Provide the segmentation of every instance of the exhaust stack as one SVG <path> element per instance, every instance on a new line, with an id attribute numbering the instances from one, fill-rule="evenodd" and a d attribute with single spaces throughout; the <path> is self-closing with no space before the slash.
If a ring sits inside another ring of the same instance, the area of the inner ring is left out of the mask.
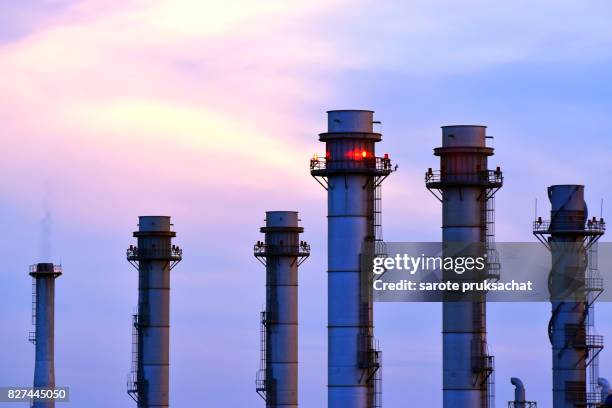
<path id="1" fill-rule="evenodd" d="M 510 381 L 515 387 L 515 396 L 514 401 L 509 401 L 508 408 L 537 408 L 537 403 L 534 401 L 526 401 L 526 391 L 524 386 L 522 382 L 519 378 L 512 377 Z"/>
<path id="2" fill-rule="evenodd" d="M 133 353 L 132 370 L 128 378 L 128 394 L 136 401 L 139 408 L 169 407 L 169 324 L 170 284 L 170 272 L 182 258 L 182 250 L 171 243 L 176 234 L 171 228 L 170 216 L 139 216 L 139 230 L 133 233 L 137 240 L 137 246 L 130 245 L 127 251 L 127 259 L 139 272 L 139 288 L 138 313 L 133 316 Z"/>
<path id="3" fill-rule="evenodd" d="M 442 203 L 442 231 L 444 243 L 484 244 L 488 260 L 487 279 L 496 280 L 499 276 L 499 265 L 494 246 L 494 195 L 504 182 L 500 168 L 488 170 L 488 157 L 494 155 L 494 149 L 486 146 L 486 126 L 442 126 L 442 147 L 434 148 L 434 154 L 440 157 L 440 171 L 433 171 L 430 167 L 425 175 L 426 186 Z M 494 358 L 488 353 L 486 323 L 486 295 L 473 301 L 444 301 L 443 306 L 443 408 L 469 408 L 493 406 L 494 392 L 493 376 Z"/>
<path id="4" fill-rule="evenodd" d="M 551 295 L 552 315 L 549 323 L 548 332 L 552 348 L 553 384 L 553 408 L 573 408 L 579 406 L 586 406 L 600 399 L 600 395 L 592 391 L 587 382 L 587 369 L 590 364 L 596 363 L 597 356 L 603 347 L 603 337 L 590 333 L 589 316 L 592 312 L 593 292 L 601 292 L 603 288 L 596 279 L 591 279 L 587 270 L 589 256 L 588 252 L 605 231 L 604 219 L 588 219 L 587 207 L 584 198 L 584 185 L 555 185 L 548 188 L 548 196 L 551 203 L 550 220 L 544 221 L 540 217 L 533 223 L 533 234 L 551 251 L 552 265 L 549 281 Z"/>
<path id="5" fill-rule="evenodd" d="M 30 333 L 29 339 L 35 346 L 35 365 L 33 387 L 55 388 L 54 355 L 54 316 L 55 294 L 55 281 L 62 273 L 61 266 L 50 263 L 39 263 L 31 266 L 29 274 L 33 279 L 33 322 L 36 331 Z M 32 403 L 32 408 L 55 408 L 55 400 L 46 401 L 36 401 Z"/>
<path id="6" fill-rule="evenodd" d="M 381 231 L 380 184 L 392 171 L 391 162 L 387 155 L 377 158 L 374 145 L 381 140 L 381 134 L 373 131 L 373 112 L 365 110 L 337 110 L 328 112 L 328 132 L 319 135 L 319 140 L 327 145 L 325 155 L 315 155 L 310 162 L 311 175 L 327 190 L 328 198 L 328 408 L 369 408 L 381 406 L 380 376 L 381 372 L 381 352 L 376 349 L 373 336 L 373 316 L 372 293 L 369 273 L 361 272 L 360 257 L 374 255 L 383 250 Z M 364 244 L 374 248 L 374 254 L 363 253 Z"/>
<path id="7" fill-rule="evenodd" d="M 266 225 L 260 229 L 265 235 L 265 242 L 258 241 L 254 247 L 254 255 L 266 268 L 266 310 L 261 313 L 261 363 L 256 379 L 256 392 L 266 401 L 266 407 L 274 408 L 279 407 L 298 408 L 298 266 L 310 255 L 310 246 L 305 242 L 299 240 L 299 235 L 304 229 L 298 225 L 298 213 L 293 211 L 267 211 L 266 216 Z"/>

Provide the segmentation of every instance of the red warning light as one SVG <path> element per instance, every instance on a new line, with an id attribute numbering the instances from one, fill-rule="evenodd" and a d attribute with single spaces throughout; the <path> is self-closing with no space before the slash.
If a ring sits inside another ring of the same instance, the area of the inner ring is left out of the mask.
<path id="1" fill-rule="evenodd" d="M 362 160 L 371 157 L 371 153 L 365 150 L 357 149 L 355 150 L 347 151 L 345 156 L 353 160 Z"/>

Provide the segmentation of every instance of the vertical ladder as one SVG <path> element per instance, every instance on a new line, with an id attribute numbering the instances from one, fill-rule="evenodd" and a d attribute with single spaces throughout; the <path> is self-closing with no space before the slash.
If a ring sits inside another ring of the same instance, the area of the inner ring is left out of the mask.
<path id="1" fill-rule="evenodd" d="M 498 281 L 500 276 L 500 265 L 498 251 L 497 253 L 495 242 L 495 197 L 489 192 L 487 192 L 487 202 L 486 202 L 484 222 L 485 228 L 485 245 L 487 257 L 487 264 L 488 268 L 487 275 L 488 280 Z"/>
<path id="2" fill-rule="evenodd" d="M 28 339 L 32 344 L 36 344 L 36 310 L 37 300 L 36 279 L 34 276 L 32 279 L 32 302 L 31 323 L 35 329 L 29 332 L 29 336 Z"/>
<path id="3" fill-rule="evenodd" d="M 594 302 L 603 290 L 603 283 L 599 284 L 602 280 L 598 267 L 598 245 L 596 242 L 590 246 L 587 252 L 587 258 L 588 264 L 585 281 L 587 293 L 586 316 L 585 323 L 586 327 L 587 377 L 587 385 L 588 393 L 594 396 L 601 395 L 601 387 L 598 383 L 599 373 L 599 354 L 603 347 L 603 343 L 598 347 L 594 347 L 596 342 L 589 342 L 589 339 L 594 339 L 598 337 L 595 325 L 595 311 Z M 594 398 L 587 398 L 587 406 L 592 408 L 599 406 L 598 401 Z"/>
<path id="4" fill-rule="evenodd" d="M 374 194 L 373 222 L 374 244 L 374 257 L 387 256 L 386 246 L 383 239 L 382 226 L 382 194 L 381 183 L 375 182 L 373 196 Z"/>
<path id="5" fill-rule="evenodd" d="M 267 369 L 266 358 L 267 353 L 266 332 L 266 311 L 262 311 L 260 314 L 260 365 L 259 369 L 256 374 L 256 391 L 259 396 L 265 401 L 267 401 L 267 392 L 266 373 Z"/>
<path id="6" fill-rule="evenodd" d="M 139 315 L 135 313 L 132 317 L 132 339 L 131 362 L 131 369 L 128 375 L 127 390 L 128 395 L 140 406 L 139 401 L 139 388 L 140 382 L 138 377 L 139 357 Z"/>
<path id="7" fill-rule="evenodd" d="M 382 384 L 383 386 L 382 379 L 382 351 L 378 350 L 375 350 L 378 367 L 374 375 L 373 382 L 374 380 L 374 400 L 373 404 L 374 408 L 382 408 L 383 404 L 382 403 Z"/>
<path id="8" fill-rule="evenodd" d="M 374 201 L 373 215 L 374 231 L 374 257 L 387 257 L 387 249 L 383 238 L 382 223 L 382 185 L 379 179 L 374 182 L 373 202 Z M 382 352 L 379 347 L 378 342 L 371 338 L 370 342 L 375 344 L 370 344 L 372 356 L 372 366 L 369 370 L 374 370 L 372 381 L 373 394 L 372 402 L 373 408 L 382 408 Z"/>
<path id="9" fill-rule="evenodd" d="M 494 356 L 487 356 L 487 364 L 490 370 L 490 373 L 487 378 L 487 403 L 486 408 L 495 408 L 495 373 L 494 360 Z"/>
<path id="10" fill-rule="evenodd" d="M 487 272 L 485 278 L 491 281 L 498 281 L 500 274 L 500 266 L 499 259 L 495 244 L 495 200 L 494 195 L 497 189 L 485 189 L 482 193 L 485 201 L 482 206 L 482 221 L 484 249 L 487 257 Z M 476 379 L 480 384 L 482 392 L 481 408 L 494 408 L 495 404 L 495 383 L 494 356 L 489 355 L 488 346 L 485 340 L 478 338 L 474 340 L 472 352 L 472 358 L 476 360 L 473 364 L 475 369 Z M 476 337 L 481 330 L 486 330 L 486 299 L 483 299 L 479 302 L 474 302 L 473 307 L 474 325 L 477 332 Z"/>
<path id="11" fill-rule="evenodd" d="M 495 201 L 494 190 L 489 189 L 486 193 L 487 200 L 485 206 L 485 224 L 486 228 L 485 237 L 485 245 L 487 257 L 487 279 L 494 281 L 498 281 L 500 277 L 500 265 L 498 253 L 495 244 Z M 488 346 L 485 342 L 484 347 L 485 357 L 486 393 L 486 408 L 495 408 L 495 377 L 494 356 L 488 354 Z M 483 307 L 484 311 L 486 307 L 486 299 Z M 483 315 L 483 320 L 482 324 L 485 324 Z"/>

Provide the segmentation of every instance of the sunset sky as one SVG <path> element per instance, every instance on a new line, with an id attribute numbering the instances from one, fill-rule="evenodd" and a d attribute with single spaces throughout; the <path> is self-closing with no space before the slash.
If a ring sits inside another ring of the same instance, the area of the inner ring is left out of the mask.
<path id="1" fill-rule="evenodd" d="M 65 274 L 57 280 L 56 329 L 56 384 L 70 387 L 73 407 L 99 408 L 136 406 L 126 394 L 125 380 L 130 367 L 131 317 L 137 302 L 137 274 L 124 258 L 139 215 L 171 215 L 185 260 L 172 271 L 171 406 L 246 407 L 264 406 L 253 388 L 259 353 L 259 313 L 265 301 L 264 270 L 251 253 L 267 210 L 298 210 L 313 254 L 300 268 L 300 404 L 305 407 L 326 406 L 326 193 L 309 175 L 308 158 L 325 150 L 317 135 L 326 130 L 326 109 L 374 109 L 384 139 L 377 148 L 400 167 L 385 183 L 383 221 L 386 241 L 434 241 L 440 239 L 440 205 L 424 186 L 423 171 L 438 165 L 431 149 L 441 144 L 441 124 L 485 124 L 497 150 L 491 164 L 502 166 L 506 184 L 497 196 L 497 241 L 534 241 L 530 229 L 537 197 L 540 215 L 547 216 L 546 187 L 551 184 L 584 184 L 591 213 L 599 215 L 601 198 L 605 218 L 611 208 L 612 140 L 612 4 L 605 0 L 585 2 L 557 0 L 497 2 L 482 0 L 376 1 L 314 0 L 309 1 L 99 0 L 19 0 L 0 4 L 0 173 L 0 221 L 4 231 L 0 254 L 3 260 L 0 284 L 0 386 L 28 385 L 32 382 L 34 350 L 27 337 L 30 327 L 31 287 L 27 265 L 44 260 L 63 264 Z M 384 404 L 397 408 L 407 401 L 441 407 L 441 306 L 436 304 L 376 304 L 376 333 L 384 353 Z M 551 406 L 551 360 L 546 328 L 551 308 L 549 304 L 491 304 L 489 318 L 489 340 L 496 359 L 497 404 L 503 407 L 512 396 L 511 375 L 523 379 L 529 397 L 544 407 Z M 612 341 L 612 304 L 598 307 L 598 331 Z M 612 377 L 612 351 L 601 353 L 601 375 Z"/>

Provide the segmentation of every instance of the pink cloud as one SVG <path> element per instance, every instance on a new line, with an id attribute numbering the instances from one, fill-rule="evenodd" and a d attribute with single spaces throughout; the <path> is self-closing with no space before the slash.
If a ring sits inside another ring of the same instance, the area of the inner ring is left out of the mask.
<path id="1" fill-rule="evenodd" d="M 80 3 L 66 11 L 62 24 L 46 26 L 28 36 L 0 48 L 0 91 L 7 102 L 0 110 L 0 118 L 6 126 L 2 141 L 6 159 L 0 166 L 12 175 L 4 194 L 16 202 L 28 202 L 39 181 L 46 180 L 72 199 L 61 201 L 59 211 L 73 216 L 96 209 L 109 216 L 117 209 L 112 203 L 121 200 L 134 210 L 153 203 L 162 208 L 176 208 L 177 203 L 168 198 L 168 193 L 191 195 L 193 190 L 209 191 L 218 196 L 231 189 L 242 188 L 251 192 L 273 190 L 281 186 L 312 185 L 307 174 L 307 161 L 312 148 L 297 137 L 298 129 L 321 127 L 291 113 L 327 94 L 326 86 L 303 73 L 311 69 L 320 70 L 335 59 L 331 48 L 320 38 L 302 33 L 312 14 L 326 8 L 323 2 L 301 5 L 275 1 L 258 8 L 251 3 L 217 6 L 194 1 L 135 3 L 113 11 L 96 4 Z M 201 210 L 224 209 L 217 199 L 197 203 Z M 286 22 L 295 18 L 292 28 Z"/>

